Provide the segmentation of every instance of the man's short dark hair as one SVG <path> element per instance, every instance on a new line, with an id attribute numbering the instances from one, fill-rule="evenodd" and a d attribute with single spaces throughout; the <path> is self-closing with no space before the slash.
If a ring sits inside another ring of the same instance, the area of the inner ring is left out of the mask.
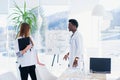
<path id="1" fill-rule="evenodd" d="M 73 19 L 69 19 L 69 22 L 76 26 L 76 28 L 78 28 L 78 24 L 77 20 Z"/>

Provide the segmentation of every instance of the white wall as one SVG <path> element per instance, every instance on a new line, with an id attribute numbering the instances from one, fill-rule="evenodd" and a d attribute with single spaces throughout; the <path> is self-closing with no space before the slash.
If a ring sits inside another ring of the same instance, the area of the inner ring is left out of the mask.
<path id="1" fill-rule="evenodd" d="M 8 0 L 0 0 L 0 14 L 7 14 L 8 12 Z"/>
<path id="2" fill-rule="evenodd" d="M 18 6 L 20 6 L 22 9 L 24 5 L 24 1 L 26 1 L 26 4 L 27 8 L 33 8 L 39 6 L 39 0 L 9 0 L 9 8 L 14 8 L 14 2 L 16 2 Z"/>

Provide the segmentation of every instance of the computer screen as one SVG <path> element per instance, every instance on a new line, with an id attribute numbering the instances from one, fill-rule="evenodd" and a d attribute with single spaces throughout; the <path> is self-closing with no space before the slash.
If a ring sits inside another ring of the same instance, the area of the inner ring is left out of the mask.
<path id="1" fill-rule="evenodd" d="M 90 58 L 90 72 L 95 73 L 111 73 L 111 58 Z"/>

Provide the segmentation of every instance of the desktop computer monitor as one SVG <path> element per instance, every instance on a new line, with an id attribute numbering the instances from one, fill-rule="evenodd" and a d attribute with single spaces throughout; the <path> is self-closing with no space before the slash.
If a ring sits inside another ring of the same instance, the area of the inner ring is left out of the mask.
<path id="1" fill-rule="evenodd" d="M 90 72 L 93 73 L 111 73 L 111 58 L 90 58 Z"/>

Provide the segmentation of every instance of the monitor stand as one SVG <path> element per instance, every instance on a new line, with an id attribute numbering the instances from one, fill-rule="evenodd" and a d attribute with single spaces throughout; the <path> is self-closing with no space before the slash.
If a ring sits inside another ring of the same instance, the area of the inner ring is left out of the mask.
<path id="1" fill-rule="evenodd" d="M 102 73 L 90 73 L 90 78 L 93 80 L 106 80 L 106 74 Z"/>

